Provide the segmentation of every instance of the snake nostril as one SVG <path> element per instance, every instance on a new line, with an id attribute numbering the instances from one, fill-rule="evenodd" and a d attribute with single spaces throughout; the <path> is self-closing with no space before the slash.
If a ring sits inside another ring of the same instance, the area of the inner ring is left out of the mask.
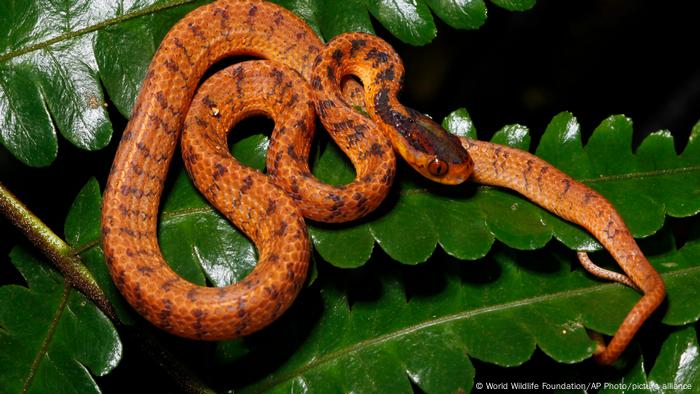
<path id="1" fill-rule="evenodd" d="M 441 177 L 445 175 L 448 171 L 449 167 L 447 163 L 443 161 L 436 157 L 428 164 L 428 170 L 431 175 L 437 177 Z"/>

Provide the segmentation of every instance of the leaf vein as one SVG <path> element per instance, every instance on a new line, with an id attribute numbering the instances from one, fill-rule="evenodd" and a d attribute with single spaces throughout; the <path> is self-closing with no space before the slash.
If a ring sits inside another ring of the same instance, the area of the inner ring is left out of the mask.
<path id="1" fill-rule="evenodd" d="M 364 340 L 314 359 L 309 363 L 269 381 L 263 385 L 256 388 L 256 392 L 263 392 L 282 383 L 299 377 L 305 372 L 325 363 L 332 362 L 341 357 L 373 346 L 380 345 L 396 338 L 438 325 L 474 317 L 479 315 L 504 309 L 517 308 L 528 305 L 546 302 L 565 297 L 574 297 L 594 293 L 613 286 L 624 286 L 618 283 L 604 283 L 585 288 L 574 290 L 569 290 L 488 306 L 444 316 L 439 318 L 421 322 L 377 337 Z M 662 274 L 665 279 L 681 276 L 700 271 L 700 265 L 670 273 Z"/>

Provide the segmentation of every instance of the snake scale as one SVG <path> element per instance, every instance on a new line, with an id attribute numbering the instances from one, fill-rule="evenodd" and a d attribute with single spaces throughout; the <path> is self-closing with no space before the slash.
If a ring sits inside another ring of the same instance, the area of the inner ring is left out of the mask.
<path id="1" fill-rule="evenodd" d="M 325 45 L 301 19 L 283 8 L 267 2 L 243 0 L 220 0 L 192 11 L 169 31 L 151 62 L 115 158 L 105 192 L 102 217 L 103 244 L 108 267 L 118 289 L 139 313 L 159 328 L 184 337 L 209 340 L 229 339 L 257 331 L 279 317 L 290 305 L 304 284 L 311 250 L 303 217 L 326 222 L 343 222 L 362 217 L 376 208 L 387 194 L 395 175 L 395 151 L 421 175 L 441 183 L 458 184 L 466 180 L 512 189 L 554 213 L 589 230 L 615 258 L 627 276 L 598 268 L 581 252 L 578 258 L 592 274 L 631 285 L 644 292 L 607 346 L 600 344 L 595 355 L 600 363 L 612 363 L 622 353 L 639 328 L 662 301 L 666 293 L 661 278 L 640 251 L 619 215 L 604 197 L 531 154 L 504 146 L 453 136 L 425 116 L 402 106 L 396 98 L 404 74 L 400 59 L 389 45 L 374 36 L 360 33 L 342 34 Z M 241 281 L 223 288 L 199 287 L 175 274 L 162 257 L 157 238 L 158 207 L 169 165 L 180 138 L 185 165 L 203 195 L 254 242 L 260 255 L 255 269 Z M 271 117 L 275 123 L 267 158 L 267 176 L 240 164 L 228 154 L 226 133 L 240 119 L 259 114 Z M 356 180 L 338 188 L 318 182 L 308 170 L 308 157 L 316 115 L 356 168 Z M 265 59 L 237 63 L 214 74 L 194 93 L 207 69 L 225 57 L 244 55 Z M 350 103 L 359 103 L 367 113 L 358 112 Z"/>

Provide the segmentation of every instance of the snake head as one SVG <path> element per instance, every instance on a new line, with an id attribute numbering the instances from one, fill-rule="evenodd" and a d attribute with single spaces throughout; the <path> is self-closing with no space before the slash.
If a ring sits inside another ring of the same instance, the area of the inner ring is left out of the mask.
<path id="1" fill-rule="evenodd" d="M 415 110 L 402 106 L 388 88 L 381 88 L 375 93 L 372 105 L 367 108 L 373 118 L 378 118 L 378 124 L 382 124 L 396 151 L 417 171 L 423 176 L 436 182 L 451 185 L 460 184 L 469 178 L 473 169 L 473 162 L 458 138 L 448 132 L 429 117 Z"/>
<path id="2" fill-rule="evenodd" d="M 401 133 L 405 142 L 397 150 L 412 167 L 427 178 L 440 183 L 452 185 L 459 184 L 468 179 L 473 169 L 473 162 L 457 137 L 448 132 L 429 117 L 407 107 L 409 117 L 405 120 L 398 122 L 403 129 Z"/>

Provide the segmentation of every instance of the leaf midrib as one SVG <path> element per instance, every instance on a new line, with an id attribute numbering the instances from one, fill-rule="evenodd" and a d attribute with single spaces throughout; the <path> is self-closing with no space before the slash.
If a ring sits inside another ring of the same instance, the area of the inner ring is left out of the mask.
<path id="1" fill-rule="evenodd" d="M 99 23 L 70 32 L 62 34 L 26 47 L 8 52 L 4 54 L 0 55 L 0 64 L 25 54 L 46 48 L 57 43 L 69 40 L 82 35 L 86 34 L 139 17 L 149 14 L 159 12 L 168 9 L 195 2 L 197 0 L 175 0 L 175 1 L 163 4 L 154 5 L 129 13 L 105 20 Z"/>
<path id="2" fill-rule="evenodd" d="M 49 324 L 46 335 L 40 346 L 30 367 L 22 388 L 22 393 L 27 393 L 29 390 L 39 368 L 42 360 L 48 353 L 48 350 L 58 326 L 60 320 L 67 305 L 72 287 L 65 281 L 63 288 L 61 299 Z"/>
<path id="3" fill-rule="evenodd" d="M 284 374 L 275 379 L 265 382 L 261 386 L 255 387 L 254 392 L 264 392 L 284 382 L 298 377 L 305 372 L 325 363 L 332 362 L 351 353 L 363 350 L 373 346 L 378 345 L 414 332 L 435 326 L 473 317 L 482 314 L 530 305 L 568 297 L 574 297 L 598 292 L 610 287 L 624 286 L 617 283 L 607 283 L 576 290 L 568 290 L 484 307 L 449 315 L 434 319 L 417 323 L 401 329 L 372 338 L 360 341 L 352 345 L 338 349 L 330 353 L 314 359 L 312 362 L 303 365 L 299 368 Z M 660 275 L 666 280 L 678 276 L 700 271 L 700 265 Z"/>

